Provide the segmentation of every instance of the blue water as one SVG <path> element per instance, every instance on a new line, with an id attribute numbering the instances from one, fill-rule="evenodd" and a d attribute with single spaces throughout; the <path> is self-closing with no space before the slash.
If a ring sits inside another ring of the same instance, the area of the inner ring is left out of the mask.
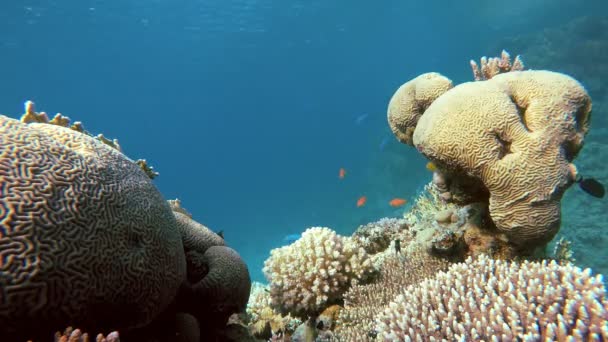
<path id="1" fill-rule="evenodd" d="M 0 112 L 17 118 L 26 99 L 35 101 L 39 110 L 58 112 L 83 122 L 87 130 L 118 139 L 125 153 L 133 159 L 145 158 L 161 173 L 155 182 L 167 199 L 179 198 L 195 219 L 215 230 L 223 230 L 228 244 L 238 251 L 249 265 L 253 280 L 262 280 L 261 267 L 271 248 L 282 245 L 286 235 L 299 233 L 310 226 L 328 226 L 343 234 L 351 233 L 359 224 L 402 213 L 386 204 L 394 196 L 413 200 L 417 190 L 430 179 L 424 160 L 415 150 L 393 140 L 386 123 L 387 101 L 399 85 L 425 71 L 439 71 L 459 83 L 471 79 L 468 59 L 497 54 L 496 40 L 559 24 L 578 16 L 606 10 L 605 0 L 550 0 L 498 2 L 478 1 L 387 1 L 153 0 L 143 1 L 39 0 L 0 2 Z M 368 196 L 367 206 L 358 209 L 354 204 L 360 195 Z M 340 182 L 337 171 L 344 166 L 347 177 Z"/>

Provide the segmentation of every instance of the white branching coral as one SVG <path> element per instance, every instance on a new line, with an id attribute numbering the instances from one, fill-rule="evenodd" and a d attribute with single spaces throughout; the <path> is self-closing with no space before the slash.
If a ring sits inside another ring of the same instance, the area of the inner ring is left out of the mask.
<path id="1" fill-rule="evenodd" d="M 601 275 L 592 276 L 590 269 L 583 270 L 570 264 L 560 265 L 553 261 L 517 263 L 491 259 L 486 256 L 482 256 L 477 259 L 468 258 L 466 262 L 453 265 L 445 272 L 439 272 L 435 278 L 426 280 L 416 286 L 408 286 L 377 318 L 378 338 L 385 341 L 517 341 L 608 341 L 608 302 L 605 288 Z"/>
<path id="2" fill-rule="evenodd" d="M 290 313 L 297 316 L 304 316 L 317 313 L 331 303 L 340 299 L 344 292 L 354 285 L 367 278 L 373 270 L 371 261 L 364 249 L 358 246 L 351 238 L 338 235 L 330 228 L 314 227 L 306 230 L 300 239 L 290 245 L 272 250 L 269 258 L 265 262 L 263 271 L 270 284 L 270 295 L 273 306 L 285 313 Z"/>

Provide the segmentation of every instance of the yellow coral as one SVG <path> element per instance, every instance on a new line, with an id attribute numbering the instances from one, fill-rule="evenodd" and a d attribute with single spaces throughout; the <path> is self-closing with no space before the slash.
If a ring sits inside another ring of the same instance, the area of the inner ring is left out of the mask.
<path id="1" fill-rule="evenodd" d="M 569 76 L 549 71 L 517 71 L 498 75 L 487 81 L 463 83 L 447 92 L 430 105 L 418 122 L 413 137 L 414 144 L 425 156 L 449 169 L 481 181 L 490 194 L 489 209 L 491 217 L 498 229 L 508 235 L 512 242 L 520 245 L 542 243 L 552 238 L 559 229 L 560 219 L 560 200 L 563 193 L 574 181 L 570 163 L 582 146 L 583 139 L 588 130 L 591 101 L 583 86 Z"/>
<path id="2" fill-rule="evenodd" d="M 395 93 L 390 100 L 388 107 L 388 122 L 391 129 L 399 141 L 407 144 L 412 145 L 412 136 L 419 118 L 433 101 L 448 90 L 453 87 L 451 80 L 437 73 L 425 73 L 403 84 Z"/>

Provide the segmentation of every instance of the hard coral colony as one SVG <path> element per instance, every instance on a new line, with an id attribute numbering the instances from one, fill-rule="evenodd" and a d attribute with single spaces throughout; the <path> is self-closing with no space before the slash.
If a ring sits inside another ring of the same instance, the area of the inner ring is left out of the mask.
<path id="1" fill-rule="evenodd" d="M 20 121 L 0 115 L 0 169 L 2 193 L 0 199 L 0 249 L 2 253 L 0 285 L 0 341 L 47 340 L 56 331 L 70 324 L 94 333 L 118 330 L 124 340 L 167 340 L 176 334 L 212 338 L 223 335 L 230 314 L 244 311 L 250 291 L 249 271 L 238 254 L 213 232 L 192 219 L 177 201 L 166 201 L 150 180 L 157 175 L 145 162 L 132 161 L 122 153 L 117 142 L 89 134 L 77 123 L 70 125 L 69 119 L 59 114 L 51 121 L 45 113 L 36 113 L 32 102 L 26 102 L 26 112 Z M 66 331 L 66 335 L 57 339 L 86 340 L 89 336 L 77 329 Z M 118 341 L 118 333 L 110 333 L 105 340 Z"/>
<path id="2" fill-rule="evenodd" d="M 0 246 L 24 246 L 9 250 L 7 277 L 1 278 L 0 329 L 8 340 L 42 339 L 67 325 L 107 334 L 106 341 L 118 340 L 117 329 L 125 340 L 172 341 L 178 334 L 185 341 L 435 341 L 519 340 L 608 341 L 608 302 L 602 277 L 574 266 L 568 243 L 562 241 L 553 257 L 541 252 L 561 227 L 560 201 L 565 190 L 581 178 L 573 162 L 589 129 L 591 100 L 584 87 L 570 76 L 554 72 L 525 70 L 519 56 L 512 62 L 505 51 L 501 56 L 471 63 L 476 81 L 454 86 L 450 79 L 437 73 L 422 74 L 398 88 L 388 104 L 387 122 L 398 140 L 415 148 L 429 160 L 427 168 L 434 176 L 403 218 L 386 218 L 359 227 L 351 236 L 343 236 L 326 227 L 311 227 L 285 246 L 272 250 L 262 269 L 269 284 L 255 284 L 250 292 L 249 272 L 238 254 L 230 248 L 220 236 L 196 221 L 178 200 L 165 201 L 153 184 L 145 166 L 126 157 L 112 141 L 95 137 L 71 126 L 63 115 L 51 121 L 28 104 L 23 123 L 0 115 L 0 173 L 3 179 L 0 207 L 7 212 L 1 224 Z M 69 329 L 56 339 L 83 339 L 81 331 Z M 44 335 L 31 335 L 27 327 L 37 323 Z M 401 208 L 407 201 L 395 197 L 388 205 Z M 99 220 L 99 207 L 110 213 Z M 60 215 L 51 208 L 64 204 Z M 32 198 L 37 205 L 30 205 L 21 199 Z M 342 180 L 347 173 L 341 168 L 337 176 Z M 104 184 L 118 184 L 111 190 Z"/>

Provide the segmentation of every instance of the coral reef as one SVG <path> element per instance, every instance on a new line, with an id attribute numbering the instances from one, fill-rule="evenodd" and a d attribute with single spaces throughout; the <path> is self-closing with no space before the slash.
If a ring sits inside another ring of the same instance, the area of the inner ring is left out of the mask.
<path id="1" fill-rule="evenodd" d="M 383 218 L 375 222 L 374 222 L 358 227 L 356 231 L 353 234 L 353 238 L 359 246 L 363 247 L 368 254 L 372 255 L 385 250 L 393 240 L 400 238 L 402 232 L 408 228 L 407 220 L 395 218 Z"/>
<path id="2" fill-rule="evenodd" d="M 297 327 L 302 323 L 302 321 L 289 315 L 282 315 L 272 308 L 270 295 L 268 287 L 260 283 L 254 282 L 252 286 L 251 294 L 247 306 L 247 312 L 250 330 L 253 336 L 266 340 L 270 339 L 273 336 L 277 336 L 280 334 L 292 334 Z"/>
<path id="3" fill-rule="evenodd" d="M 405 255 L 398 255 L 388 249 L 388 256 L 382 266 L 381 273 L 377 280 L 370 284 L 353 286 L 344 296 L 344 308 L 340 313 L 336 331 L 339 340 L 348 341 L 372 341 L 377 334 L 374 321 L 375 317 L 383 311 L 384 307 L 409 285 L 418 283 L 427 278 L 432 277 L 439 271 L 447 269 L 448 261 L 440 258 L 434 257 L 424 251 L 414 251 Z"/>
<path id="4" fill-rule="evenodd" d="M 363 248 L 359 246 L 349 238 L 338 235 L 329 228 L 315 227 L 305 230 L 300 239 L 290 245 L 272 250 L 270 256 L 265 262 L 263 271 L 270 284 L 270 293 L 272 304 L 283 313 L 289 313 L 298 317 L 305 317 L 317 314 L 328 305 L 340 300 L 341 296 L 349 287 L 367 279 L 373 270 L 371 260 Z"/>
<path id="5" fill-rule="evenodd" d="M 590 270 L 582 270 L 569 264 L 560 265 L 555 262 L 525 262 L 521 263 L 493 260 L 486 256 L 481 256 L 475 259 L 469 258 L 463 263 L 453 265 L 445 272 L 438 273 L 435 278 L 423 281 L 417 286 L 409 286 L 387 306 L 377 319 L 380 340 L 390 341 L 399 340 L 555 340 L 561 341 L 572 340 L 608 340 L 608 302 L 601 276 L 592 276 Z"/>
<path id="6" fill-rule="evenodd" d="M 498 231 L 506 236 L 510 242 L 521 247 L 534 247 L 546 243 L 557 233 L 560 223 L 560 200 L 564 192 L 576 179 L 576 169 L 570 162 L 575 158 L 582 146 L 583 139 L 588 130 L 591 101 L 584 88 L 575 80 L 565 75 L 547 71 L 514 71 L 495 76 L 486 81 L 463 83 L 447 91 L 428 106 L 414 128 L 412 142 L 418 150 L 437 165 L 440 183 L 444 184 L 452 195 L 444 198 L 465 204 L 474 200 L 488 202 L 490 216 Z M 394 126 L 391 117 L 394 110 L 389 103 L 388 119 L 394 131 L 411 132 L 412 127 Z M 454 196 L 465 192 L 469 196 Z"/>

